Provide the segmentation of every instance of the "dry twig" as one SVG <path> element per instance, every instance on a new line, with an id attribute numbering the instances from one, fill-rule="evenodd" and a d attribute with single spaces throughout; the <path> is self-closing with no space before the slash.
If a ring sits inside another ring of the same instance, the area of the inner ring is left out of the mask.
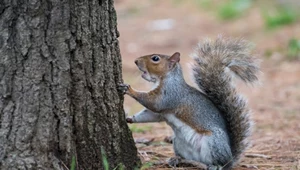
<path id="1" fill-rule="evenodd" d="M 269 156 L 261 154 L 254 154 L 256 153 L 250 154 L 249 153 L 245 155 L 246 157 L 253 158 L 260 158 L 271 159 L 271 156 Z"/>

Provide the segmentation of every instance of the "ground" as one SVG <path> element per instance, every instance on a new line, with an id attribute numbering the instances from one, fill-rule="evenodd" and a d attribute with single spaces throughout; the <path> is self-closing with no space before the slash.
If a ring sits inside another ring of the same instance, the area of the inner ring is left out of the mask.
<path id="1" fill-rule="evenodd" d="M 289 57 L 287 51 L 289 41 L 293 38 L 300 39 L 300 22 L 271 29 L 266 28 L 264 20 L 261 14 L 264 8 L 256 4 L 237 18 L 229 21 L 218 18 L 213 9 L 201 7 L 194 1 L 182 1 L 176 0 L 160 1 L 116 0 L 115 4 L 118 15 L 118 29 L 120 33 L 120 45 L 123 62 L 123 74 L 125 82 L 140 90 L 149 90 L 151 85 L 140 77 L 140 73 L 133 62 L 138 56 L 154 53 L 172 54 L 177 51 L 181 53 L 185 76 L 187 80 L 191 83 L 188 64 L 191 60 L 189 56 L 192 52 L 198 41 L 208 38 L 215 38 L 219 35 L 234 37 L 242 37 L 253 44 L 255 54 L 262 61 L 261 68 L 260 83 L 251 87 L 238 83 L 238 89 L 248 98 L 252 113 L 252 118 L 255 122 L 255 128 L 251 137 L 252 143 L 251 147 L 246 151 L 246 155 L 236 169 L 300 169 L 300 63 L 299 59 Z M 153 162 L 165 160 L 174 155 L 172 145 L 164 142 L 164 137 L 172 135 L 172 130 L 164 123 L 154 123 L 150 124 L 140 124 L 130 125 L 135 139 L 137 143 L 139 154 L 144 164 L 144 169 L 171 169 L 164 165 L 153 165 Z M 126 112 L 131 115 L 143 108 L 135 101 L 126 96 L 124 107 Z M 146 140 L 153 141 L 145 144 Z"/>

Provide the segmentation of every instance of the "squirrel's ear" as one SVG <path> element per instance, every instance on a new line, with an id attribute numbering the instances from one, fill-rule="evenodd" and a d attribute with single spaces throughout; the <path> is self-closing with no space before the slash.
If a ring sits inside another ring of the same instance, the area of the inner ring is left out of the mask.
<path id="1" fill-rule="evenodd" d="M 173 68 L 175 64 L 179 62 L 180 60 L 180 53 L 179 52 L 175 52 L 171 57 L 170 56 L 168 60 L 170 61 L 169 64 L 169 68 Z"/>
<path id="2" fill-rule="evenodd" d="M 180 53 L 179 52 L 175 52 L 169 59 L 170 62 L 171 60 L 171 63 L 176 63 L 180 61 Z"/>

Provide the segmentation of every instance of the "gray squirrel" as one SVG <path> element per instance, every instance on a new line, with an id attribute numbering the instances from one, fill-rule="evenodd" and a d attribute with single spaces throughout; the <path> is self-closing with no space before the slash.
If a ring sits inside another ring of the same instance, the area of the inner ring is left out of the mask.
<path id="1" fill-rule="evenodd" d="M 179 63 L 181 55 L 177 52 L 171 56 L 159 54 L 154 54 L 142 56 L 135 60 L 137 67 L 143 72 L 142 76 L 145 80 L 156 83 L 155 88 L 148 92 L 144 92 L 136 91 L 127 84 L 119 84 L 119 90 L 135 99 L 145 107 L 145 109 L 126 119 L 128 123 L 157 122 L 166 121 L 174 131 L 173 145 L 176 156 L 170 159 L 168 163 L 174 167 L 185 160 L 200 163 L 203 169 L 231 169 L 236 166 L 249 144 L 248 139 L 251 132 L 251 127 L 252 123 L 249 117 L 249 109 L 246 101 L 241 95 L 237 94 L 236 90 L 232 81 L 232 73 L 248 84 L 258 80 L 257 75 L 259 68 L 255 58 L 250 55 L 249 44 L 245 41 L 241 39 L 220 38 L 213 41 L 207 40 L 199 44 L 194 56 L 193 75 L 196 83 L 200 90 L 190 86 L 184 80 L 181 67 Z"/>

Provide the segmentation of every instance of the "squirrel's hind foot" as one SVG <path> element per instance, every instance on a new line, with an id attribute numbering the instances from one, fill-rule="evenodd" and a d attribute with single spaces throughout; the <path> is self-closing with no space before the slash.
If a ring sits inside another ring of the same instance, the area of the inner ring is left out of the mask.
<path id="1" fill-rule="evenodd" d="M 168 165 L 172 167 L 177 167 L 182 158 L 181 158 L 177 156 L 176 157 L 172 157 L 167 160 Z"/>

